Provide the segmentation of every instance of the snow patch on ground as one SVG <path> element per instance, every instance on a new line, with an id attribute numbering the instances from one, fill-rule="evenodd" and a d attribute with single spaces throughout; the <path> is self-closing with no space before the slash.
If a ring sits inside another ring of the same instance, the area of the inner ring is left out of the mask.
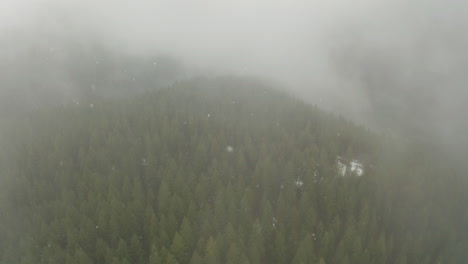
<path id="1" fill-rule="evenodd" d="M 350 169 L 351 171 L 356 173 L 357 176 L 362 176 L 364 172 L 364 165 L 360 162 L 357 160 L 352 160 L 350 163 L 351 168 Z"/>
<path id="2" fill-rule="evenodd" d="M 321 179 L 317 170 L 315 170 L 313 174 L 313 179 L 314 183 L 316 183 L 320 184 L 322 180 L 322 177 Z"/>
<path id="3" fill-rule="evenodd" d="M 301 188 L 303 186 L 304 182 L 299 178 L 295 180 L 295 184 L 297 188 Z"/>
<path id="4" fill-rule="evenodd" d="M 349 162 L 346 161 L 342 158 L 338 156 L 337 159 L 337 164 L 338 172 L 341 176 L 345 176 L 348 170 L 348 168 L 351 173 L 353 173 L 357 176 L 362 176 L 364 173 L 364 164 L 358 160 L 356 159 L 352 160 Z"/>
<path id="5" fill-rule="evenodd" d="M 338 171 L 341 176 L 345 176 L 347 169 L 347 165 L 341 162 L 339 158 L 337 161 L 337 163 Z"/>

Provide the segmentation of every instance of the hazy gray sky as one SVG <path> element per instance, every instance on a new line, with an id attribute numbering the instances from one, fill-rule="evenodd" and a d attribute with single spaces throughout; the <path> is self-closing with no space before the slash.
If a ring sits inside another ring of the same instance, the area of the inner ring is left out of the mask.
<path id="1" fill-rule="evenodd" d="M 156 50 L 175 54 L 194 63 L 205 65 L 214 64 L 218 69 L 245 70 L 259 73 L 290 69 L 293 65 L 308 66 L 317 65 L 317 60 L 325 55 L 320 49 L 333 30 L 349 23 L 354 23 L 360 16 L 369 16 L 369 11 L 376 10 L 387 4 L 385 2 L 362 0 L 355 1 L 347 0 L 317 1 L 285 0 L 270 1 L 262 0 L 242 0 L 238 1 L 214 0 L 184 1 L 179 0 L 165 1 L 92 1 L 17 0 L 2 2 L 0 17 L 4 29 L 10 29 L 15 26 L 32 26 L 65 31 L 71 30 L 75 33 L 92 34 L 118 47 L 127 48 L 133 51 L 144 52 Z"/>
<path id="2" fill-rule="evenodd" d="M 189 65 L 215 73 L 253 74 L 277 81 L 308 100 L 357 119 L 369 121 L 376 108 L 402 111 L 393 115 L 404 119 L 407 114 L 409 123 L 434 123 L 430 128 L 449 135 L 468 128 L 460 113 L 467 109 L 467 55 L 465 50 L 468 43 L 468 5 L 467 1 L 443 0 L 255 0 L 142 1 L 102 0 L 2 0 L 0 4 L 0 35 L 7 36 L 17 31 L 29 32 L 38 38 L 46 38 L 50 32 L 74 37 L 78 41 L 95 40 L 120 51 L 144 54 L 157 52 L 177 56 Z"/>

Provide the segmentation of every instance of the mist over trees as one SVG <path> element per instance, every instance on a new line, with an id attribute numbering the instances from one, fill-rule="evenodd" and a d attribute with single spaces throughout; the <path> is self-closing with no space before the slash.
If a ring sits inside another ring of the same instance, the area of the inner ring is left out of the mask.
<path id="1" fill-rule="evenodd" d="M 177 59 L 162 55 L 140 56 L 116 51 L 93 40 L 81 41 L 75 37 L 45 32 L 41 39 L 37 39 L 29 32 L 16 34 L 0 39 L 0 67 L 2 74 L 0 81 L 0 112 L 5 118 L 45 107 L 54 107 L 59 105 L 78 104 L 85 104 L 89 105 L 100 98 L 120 97 L 166 87 L 178 79 L 187 77 L 187 73 L 182 64 Z"/>
<path id="2" fill-rule="evenodd" d="M 196 79 L 124 100 L 101 100 L 93 106 L 65 106 L 61 110 L 31 115 L 30 123 L 19 126 L 7 147 L 11 157 L 9 169 L 2 176 L 2 185 L 7 191 L 2 194 L 0 260 L 4 263 L 331 263 L 464 263 L 466 244 L 466 179 L 434 152 L 377 135 L 335 116 L 321 111 L 255 80 L 233 78 Z M 337 156 L 344 162 L 358 159 L 363 165 L 362 175 L 349 170 L 343 174 L 338 166 Z"/>
<path id="3" fill-rule="evenodd" d="M 340 43 L 334 47 L 331 55 L 334 67 L 340 79 L 348 86 L 342 90 L 351 91 L 363 96 L 366 100 L 358 100 L 363 109 L 361 118 L 374 128 L 387 130 L 414 138 L 429 140 L 433 143 L 437 142 L 452 150 L 468 150 L 468 141 L 464 135 L 468 132 L 468 123 L 462 121 L 462 116 L 466 109 L 466 104 L 468 97 L 464 87 L 468 80 L 464 73 L 467 68 L 468 57 L 462 51 L 464 45 L 468 40 L 451 32 L 447 33 L 442 36 L 436 30 L 436 33 L 420 33 L 419 39 L 413 43 L 397 42 L 397 44 L 376 44 L 366 38 L 365 34 L 357 34 L 350 38 L 342 37 Z M 384 41 L 382 36 L 378 41 Z"/>
<path id="4" fill-rule="evenodd" d="M 467 3 L 455 0 L 380 1 L 362 0 L 303 1 L 299 0 L 283 1 L 249 0 L 191 3 L 156 1 L 150 3 L 138 0 L 134 3 L 102 1 L 17 0 L 3 2 L 0 7 L 0 54 L 4 76 L 0 90 L 2 105 L 35 105 L 50 99 L 69 102 L 70 95 L 81 95 L 83 90 L 91 90 L 95 71 L 101 72 L 96 76 L 116 94 L 142 84 L 133 82 L 136 72 L 128 69 L 126 64 L 139 64 L 135 67 L 145 75 L 155 75 L 150 64 L 154 58 L 162 55 L 184 66 L 181 75 L 175 73 L 181 69 L 172 69 L 156 78 L 167 86 L 175 78 L 204 74 L 209 75 L 253 75 L 280 84 L 286 89 L 312 103 L 370 127 L 417 138 L 422 135 L 426 140 L 439 143 L 450 152 L 455 151 L 464 155 L 468 152 L 467 127 L 463 114 L 468 97 L 465 87 L 467 60 L 464 49 L 468 43 Z M 110 59 L 97 68 L 95 57 L 104 56 Z M 154 84 L 154 77 L 150 77 L 145 89 Z"/>
<path id="5" fill-rule="evenodd" d="M 374 1 L 370 0 L 288 1 L 251 0 L 187 1 L 109 1 L 16 0 L 0 2 L 0 264 L 179 263 L 384 263 L 388 264 L 431 263 L 465 263 L 468 258 L 468 163 L 467 80 L 468 4 L 457 0 Z"/>

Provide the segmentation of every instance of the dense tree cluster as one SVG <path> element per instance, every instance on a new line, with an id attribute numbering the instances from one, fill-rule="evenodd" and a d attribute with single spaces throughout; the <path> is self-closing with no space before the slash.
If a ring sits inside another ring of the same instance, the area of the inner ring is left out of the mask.
<path id="1" fill-rule="evenodd" d="M 1 183 L 4 191 L 0 201 L 0 263 L 48 263 L 84 264 L 97 263 L 134 264 L 179 263 L 320 263 L 462 263 L 466 258 L 467 239 L 466 180 L 448 165 L 442 164 L 430 151 L 375 134 L 342 119 L 328 114 L 256 81 L 231 78 L 205 79 L 199 78 L 130 99 L 96 102 L 93 107 L 83 106 L 64 107 L 57 111 L 37 113 L 22 125 L 18 125 L 3 148 Z M 337 166 L 337 156 L 344 160 L 358 160 L 363 163 L 363 176 L 350 171 L 343 176 Z"/>

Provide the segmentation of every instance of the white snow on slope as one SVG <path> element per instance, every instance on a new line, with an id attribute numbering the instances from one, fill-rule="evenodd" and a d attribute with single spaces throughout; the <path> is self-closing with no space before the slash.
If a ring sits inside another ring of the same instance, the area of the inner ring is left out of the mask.
<path id="1" fill-rule="evenodd" d="M 298 177 L 298 180 L 297 178 L 295 182 L 294 182 L 297 188 L 301 188 L 303 186 L 304 182 L 300 179 Z"/>
<path id="2" fill-rule="evenodd" d="M 345 176 L 347 169 L 347 165 L 341 162 L 339 158 L 338 157 L 337 162 L 338 171 L 341 176 Z"/>
<path id="3" fill-rule="evenodd" d="M 355 159 L 349 162 L 349 163 L 344 160 L 344 159 L 338 156 L 337 159 L 337 165 L 338 171 L 341 176 L 345 176 L 348 170 L 353 173 L 357 176 L 362 176 L 364 173 L 364 164 L 358 160 Z"/>
<path id="4" fill-rule="evenodd" d="M 352 160 L 350 163 L 351 167 L 350 169 L 351 171 L 356 173 L 357 176 L 362 176 L 364 172 L 364 165 L 357 160 Z"/>

